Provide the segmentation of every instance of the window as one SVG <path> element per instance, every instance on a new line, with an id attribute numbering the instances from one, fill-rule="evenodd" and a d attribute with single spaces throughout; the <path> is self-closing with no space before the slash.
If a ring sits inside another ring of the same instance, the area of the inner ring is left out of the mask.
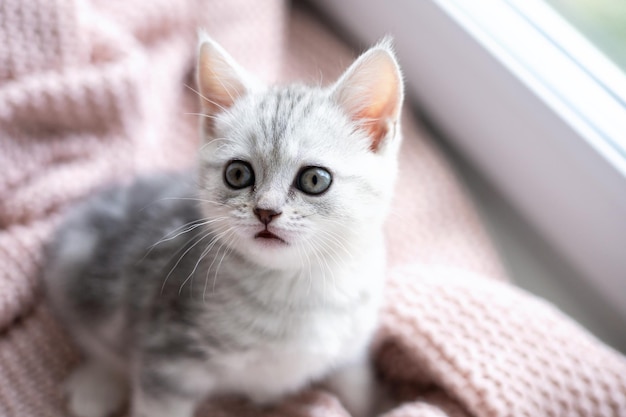
<path id="1" fill-rule="evenodd" d="M 626 3 L 622 0 L 545 0 L 577 28 L 624 71 L 626 71 Z"/>
<path id="2" fill-rule="evenodd" d="M 498 2 L 511 13 L 511 21 L 504 19 L 503 26 L 520 19 L 520 25 L 516 29 L 518 42 L 506 38 L 506 34 L 512 33 L 512 28 L 491 28 L 490 22 L 495 20 L 487 15 L 479 23 L 504 45 L 508 54 L 517 55 L 517 61 L 537 74 L 533 77 L 543 84 L 545 88 L 550 89 L 560 102 L 576 114 L 569 121 L 573 123 L 585 120 L 586 125 L 597 132 L 598 137 L 597 141 L 585 135 L 599 152 L 604 152 L 603 146 L 607 145 L 614 148 L 604 155 L 621 169 L 626 162 L 626 143 L 624 113 L 626 109 L 626 75 L 582 35 L 564 20 L 541 0 L 506 0 Z M 586 3 L 586 0 L 575 0 L 567 3 L 570 7 L 576 3 Z M 541 94 L 546 100 L 548 94 Z M 600 0 L 606 3 L 612 0 Z"/>

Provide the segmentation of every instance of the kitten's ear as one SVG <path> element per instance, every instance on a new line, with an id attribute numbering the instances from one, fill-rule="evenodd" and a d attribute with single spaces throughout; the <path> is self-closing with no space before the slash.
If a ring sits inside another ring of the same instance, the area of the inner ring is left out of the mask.
<path id="1" fill-rule="evenodd" d="M 197 78 L 202 109 L 210 115 L 228 109 L 239 98 L 245 95 L 251 88 L 253 81 L 237 63 L 222 47 L 203 32 L 200 31 L 197 70 Z"/>
<path id="2" fill-rule="evenodd" d="M 403 98 L 403 88 L 402 77 L 389 40 L 385 39 L 364 53 L 350 66 L 333 87 L 332 95 L 336 101 L 356 123 L 361 125 L 369 134 L 372 141 L 369 147 L 375 152 L 379 150 L 386 139 L 394 134 L 400 114 Z"/>

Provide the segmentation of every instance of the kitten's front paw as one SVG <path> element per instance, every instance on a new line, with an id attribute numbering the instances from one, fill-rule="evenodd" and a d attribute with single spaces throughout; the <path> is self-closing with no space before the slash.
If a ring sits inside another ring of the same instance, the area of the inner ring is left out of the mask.
<path id="1" fill-rule="evenodd" d="M 330 391 L 336 394 L 347 411 L 354 417 L 371 417 L 377 414 L 377 406 L 378 384 L 374 378 L 370 362 L 364 357 L 362 360 L 345 366 L 336 370 L 330 375 L 327 378 L 323 383 Z"/>
<path id="2" fill-rule="evenodd" d="M 68 379 L 65 384 L 65 390 L 67 395 L 69 411 L 76 417 L 107 417 L 120 409 L 124 404 L 126 397 L 126 383 L 118 376 L 109 371 L 99 364 L 87 363 L 76 369 Z"/>

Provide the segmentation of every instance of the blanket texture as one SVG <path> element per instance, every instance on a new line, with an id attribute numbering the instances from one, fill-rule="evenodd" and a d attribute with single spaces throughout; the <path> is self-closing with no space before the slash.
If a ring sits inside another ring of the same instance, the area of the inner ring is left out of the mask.
<path id="1" fill-rule="evenodd" d="M 196 27 L 204 27 L 246 67 L 267 80 L 303 79 L 313 82 L 333 79 L 353 60 L 354 54 L 327 31 L 306 10 L 290 10 L 284 0 L 31 0 L 3 0 L 0 4 L 0 334 L 0 416 L 65 416 L 60 383 L 79 359 L 73 345 L 48 312 L 38 293 L 37 275 L 41 264 L 41 248 L 67 207 L 103 183 L 128 180 L 139 173 L 165 169 L 179 169 L 191 164 L 197 144 L 196 98 L 192 90 Z M 533 416 L 626 417 L 626 360 L 546 303 L 502 282 L 505 276 L 476 215 L 447 164 L 408 112 L 403 119 L 405 136 L 395 203 L 387 228 L 390 263 L 386 305 L 373 355 L 381 380 L 397 401 L 389 416 Z M 203 416 L 347 416 L 339 402 L 328 392 L 312 388 L 264 412 L 234 398 L 208 401 L 198 413 Z"/>

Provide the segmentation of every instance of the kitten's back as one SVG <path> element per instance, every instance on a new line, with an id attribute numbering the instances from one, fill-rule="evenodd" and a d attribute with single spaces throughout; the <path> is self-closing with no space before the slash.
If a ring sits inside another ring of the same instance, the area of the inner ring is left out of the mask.
<path id="1" fill-rule="evenodd" d="M 58 231 L 46 248 L 47 263 L 42 273 L 44 287 L 54 311 L 71 324 L 68 329 L 80 333 L 82 328 L 96 334 L 99 327 L 109 327 L 112 320 L 127 303 L 132 270 L 140 267 L 136 262 L 150 252 L 150 245 L 159 241 L 169 231 L 174 230 L 179 226 L 198 219 L 199 213 L 194 202 L 194 181 L 190 173 L 178 174 L 164 174 L 140 179 L 129 185 L 113 185 L 97 192 L 71 209 Z M 110 343 L 118 344 L 109 328 L 106 332 Z M 144 266 L 153 269 L 159 267 L 149 262 Z M 128 327 L 128 323 L 119 323 L 120 330 Z M 138 298 L 135 303 L 142 302 Z M 155 251 L 157 256 L 160 248 Z"/>

